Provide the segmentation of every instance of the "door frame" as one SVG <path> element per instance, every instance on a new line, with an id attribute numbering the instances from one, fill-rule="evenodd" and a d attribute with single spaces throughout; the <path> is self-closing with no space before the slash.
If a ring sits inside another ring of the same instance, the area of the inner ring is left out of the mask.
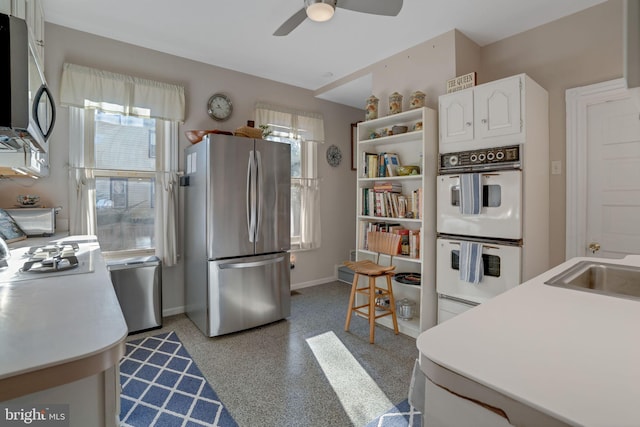
<path id="1" fill-rule="evenodd" d="M 613 80 L 566 90 L 565 98 L 566 104 L 566 232 L 565 259 L 569 259 L 574 257 L 585 256 L 587 223 L 587 170 L 588 152 L 587 134 L 588 124 L 587 115 L 588 107 L 592 105 L 626 98 L 630 96 L 624 78 Z"/>

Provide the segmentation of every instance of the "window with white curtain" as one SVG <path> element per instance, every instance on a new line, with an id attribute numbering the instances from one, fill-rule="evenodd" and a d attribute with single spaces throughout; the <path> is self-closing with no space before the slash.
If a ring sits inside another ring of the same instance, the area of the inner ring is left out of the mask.
<path id="1" fill-rule="evenodd" d="M 290 143 L 291 147 L 291 239 L 292 249 L 311 249 L 320 247 L 320 188 L 317 170 L 317 143 L 324 143 L 324 124 L 322 116 L 318 114 L 293 110 L 283 107 L 258 102 L 256 106 L 256 123 L 261 126 L 266 126 L 269 134 L 266 139 Z"/>
<path id="2" fill-rule="evenodd" d="M 155 253 L 169 266 L 177 262 L 177 128 L 177 123 L 184 120 L 184 93 L 182 87 L 122 75 L 65 63 L 61 91 L 61 105 L 69 107 L 70 127 L 70 143 L 69 161 L 71 196 L 70 231 L 75 234 L 96 234 L 103 251 L 114 254 Z"/>

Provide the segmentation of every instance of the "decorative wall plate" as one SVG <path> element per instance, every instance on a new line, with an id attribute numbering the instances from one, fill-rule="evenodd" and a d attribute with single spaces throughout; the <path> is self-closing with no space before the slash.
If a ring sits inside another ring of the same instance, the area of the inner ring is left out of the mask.
<path id="1" fill-rule="evenodd" d="M 340 163 L 342 159 L 342 154 L 339 148 L 335 145 L 332 145 L 328 147 L 326 154 L 327 162 L 333 167 L 337 167 Z"/>

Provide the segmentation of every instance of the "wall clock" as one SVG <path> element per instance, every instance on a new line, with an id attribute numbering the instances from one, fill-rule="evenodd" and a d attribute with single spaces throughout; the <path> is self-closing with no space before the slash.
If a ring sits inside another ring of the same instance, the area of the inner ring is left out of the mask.
<path id="1" fill-rule="evenodd" d="M 220 93 L 216 93 L 209 98 L 207 105 L 207 111 L 210 117 L 218 121 L 224 121 L 228 119 L 232 114 L 233 108 L 231 100 L 227 95 Z"/>
<path id="2" fill-rule="evenodd" d="M 337 167 L 340 163 L 342 159 L 342 155 L 340 149 L 336 145 L 332 145 L 328 147 L 326 154 L 327 162 L 333 167 Z"/>

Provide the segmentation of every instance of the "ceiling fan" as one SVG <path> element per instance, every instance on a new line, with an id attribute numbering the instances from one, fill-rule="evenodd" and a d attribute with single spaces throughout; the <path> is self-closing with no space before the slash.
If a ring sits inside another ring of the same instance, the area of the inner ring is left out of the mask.
<path id="1" fill-rule="evenodd" d="M 387 16 L 397 16 L 403 5 L 403 0 L 304 0 L 305 6 L 287 20 L 274 32 L 273 36 L 283 36 L 287 35 L 305 20 L 307 17 L 313 21 L 320 22 L 328 21 L 334 14 L 336 7 L 359 12 Z"/>

